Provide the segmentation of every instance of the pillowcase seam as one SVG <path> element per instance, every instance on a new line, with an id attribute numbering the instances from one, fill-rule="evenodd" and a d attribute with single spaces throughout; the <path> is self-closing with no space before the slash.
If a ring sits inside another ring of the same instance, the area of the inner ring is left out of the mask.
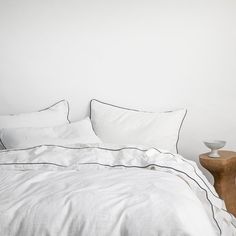
<path id="1" fill-rule="evenodd" d="M 47 110 L 60 103 L 60 102 L 64 102 L 63 101 L 67 103 L 67 119 L 70 124 L 71 122 L 69 119 L 70 109 L 69 102 L 65 99 L 63 99 L 55 103 L 50 106 L 40 110 L 39 110 L 35 112 L 39 112 Z"/>
<path id="2" fill-rule="evenodd" d="M 125 107 L 119 106 L 112 104 L 100 101 L 100 100 L 95 99 L 91 99 L 90 102 L 90 119 L 91 117 L 91 110 L 92 102 L 95 101 L 102 104 L 111 106 L 113 107 L 122 109 L 130 111 L 140 112 L 153 114 L 154 113 L 158 113 L 156 112 L 154 112 L 142 110 L 134 109 Z M 178 110 L 171 110 L 158 112 L 160 113 L 165 113 L 174 112 L 179 110 L 181 109 L 176 109 Z M 184 109 L 183 107 L 182 109 Z"/>

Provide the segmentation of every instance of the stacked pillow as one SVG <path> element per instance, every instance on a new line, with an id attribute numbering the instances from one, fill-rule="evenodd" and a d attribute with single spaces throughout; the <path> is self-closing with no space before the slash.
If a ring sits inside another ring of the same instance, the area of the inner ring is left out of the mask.
<path id="1" fill-rule="evenodd" d="M 43 127 L 60 125 L 64 124 L 69 123 L 69 118 L 68 120 L 69 112 L 69 105 L 67 101 L 66 100 L 62 100 L 49 107 L 39 111 L 35 112 L 28 113 L 24 113 L 12 115 L 1 115 L 0 118 L 0 129 L 5 128 L 11 128 L 30 127 Z"/>
<path id="2" fill-rule="evenodd" d="M 11 129 L 1 129 L 1 139 L 3 144 L 6 149 L 18 148 L 19 149 L 28 148 L 36 146 L 48 144 L 51 145 L 69 145 L 79 143 L 101 143 L 100 139 L 96 136 L 92 128 L 91 123 L 89 117 L 80 121 L 75 122 L 59 126 L 48 127 L 36 128 L 31 127 Z"/>
<path id="3" fill-rule="evenodd" d="M 68 118 L 69 116 L 69 105 L 67 101 L 63 100 L 47 108 L 36 112 L 19 114 L 15 115 L 6 115 L 0 116 L 0 137 L 1 143 L 3 147 L 8 149 L 13 148 L 27 148 L 29 147 L 47 144 L 60 145 L 65 145 L 77 143 L 99 143 L 100 139 L 96 136 L 92 128 L 91 123 L 89 118 L 84 119 L 84 120 L 72 123 L 71 124 Z"/>

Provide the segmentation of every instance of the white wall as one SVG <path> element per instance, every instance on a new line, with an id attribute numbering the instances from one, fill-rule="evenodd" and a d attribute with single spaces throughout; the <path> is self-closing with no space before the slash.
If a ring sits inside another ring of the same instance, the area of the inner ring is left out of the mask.
<path id="1" fill-rule="evenodd" d="M 207 150 L 202 143 L 202 139 L 213 138 L 228 140 L 227 149 L 236 149 L 236 42 L 236 0 L 200 0 L 196 1 L 184 0 L 152 0 L 135 1 L 131 0 L 111 1 L 33 0 L 0 0 L 0 114 L 33 111 L 48 105 L 62 98 L 68 99 L 71 104 L 71 119 L 74 120 L 85 116 L 88 109 L 89 99 L 95 98 L 123 106 L 156 111 L 161 110 L 184 107 L 188 108 L 188 115 L 184 125 L 180 142 L 180 150 L 183 155 L 191 159 L 197 160 L 199 154 Z"/>

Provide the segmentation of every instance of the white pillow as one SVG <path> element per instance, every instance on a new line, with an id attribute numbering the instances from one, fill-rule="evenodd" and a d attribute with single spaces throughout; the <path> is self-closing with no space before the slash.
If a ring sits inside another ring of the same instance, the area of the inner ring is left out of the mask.
<path id="1" fill-rule="evenodd" d="M 27 128 L 5 129 L 1 129 L 1 139 L 3 144 L 7 149 L 18 148 L 22 149 L 46 144 L 59 145 L 65 145 L 79 143 L 101 143 L 101 140 L 96 136 L 94 132 L 89 118 L 68 124 L 58 126 L 39 128 Z"/>
<path id="2" fill-rule="evenodd" d="M 69 113 L 69 106 L 67 100 L 63 100 L 45 109 L 35 112 L 10 115 L 0 115 L 0 129 L 3 128 L 11 128 L 30 127 L 41 127 L 61 125 L 67 123 L 69 123 L 68 117 Z"/>
<path id="3" fill-rule="evenodd" d="M 180 130 L 187 111 L 184 109 L 174 111 L 157 113 L 139 111 L 120 107 L 109 104 L 96 100 L 92 100 L 90 104 L 90 113 L 92 125 L 95 132 L 98 136 L 104 142 L 119 144 L 133 144 L 144 145 L 170 151 L 176 153 L 178 152 L 177 146 Z"/>
<path id="4" fill-rule="evenodd" d="M 5 128 L 11 128 L 30 127 L 46 127 L 60 125 L 64 124 L 69 123 L 69 118 L 68 120 L 69 112 L 69 105 L 67 101 L 66 100 L 62 100 L 47 108 L 36 112 L 26 113 L 17 114 L 11 115 L 0 115 L 0 129 Z M 0 149 L 2 149 L 1 144 L 0 145 Z M 1 130 L 0 133 L 1 135 Z"/>

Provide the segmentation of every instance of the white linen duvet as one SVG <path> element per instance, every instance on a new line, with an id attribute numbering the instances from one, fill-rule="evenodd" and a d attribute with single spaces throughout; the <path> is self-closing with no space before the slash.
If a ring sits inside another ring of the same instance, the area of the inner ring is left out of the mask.
<path id="1" fill-rule="evenodd" d="M 220 235 L 227 236 L 236 235 L 236 227 L 235 218 L 226 211 L 223 201 L 219 199 L 214 189 L 208 182 L 194 163 L 189 161 L 178 155 L 164 152 L 157 149 L 146 149 L 142 147 L 119 146 L 100 144 L 91 144 L 89 145 L 78 145 L 71 147 L 48 145 L 19 150 L 4 150 L 0 152 L 0 236 L 121 236 L 166 236 L 171 235 L 176 236 L 180 235 L 203 236 Z"/>

